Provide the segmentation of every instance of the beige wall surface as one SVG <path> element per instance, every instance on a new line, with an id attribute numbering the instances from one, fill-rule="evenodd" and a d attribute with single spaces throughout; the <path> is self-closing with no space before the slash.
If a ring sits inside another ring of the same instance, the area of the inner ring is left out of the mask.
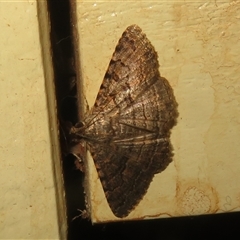
<path id="1" fill-rule="evenodd" d="M 174 160 L 164 172 L 155 176 L 147 194 L 127 219 L 202 214 L 219 212 L 240 211 L 240 166 L 239 162 L 240 152 L 239 148 L 240 138 L 239 131 L 240 107 L 240 71 L 239 67 L 240 43 L 240 26 L 239 22 L 240 1 L 154 1 L 133 1 L 125 2 L 115 1 L 101 2 L 77 1 L 78 26 L 80 38 L 82 68 L 86 96 L 89 105 L 92 106 L 116 44 L 122 33 L 128 25 L 137 24 L 141 27 L 158 52 L 161 75 L 167 78 L 174 90 L 179 107 L 178 123 L 172 131 L 172 141 L 174 148 Z M 1 126 L 0 145 L 0 238 L 25 239 L 59 239 L 56 202 L 56 189 L 54 183 L 47 98 L 41 55 L 36 2 L 32 1 L 8 2 L 0 0 L 1 32 L 0 44 L 1 48 L 0 57 L 0 122 Z M 92 161 L 89 161 L 91 176 L 91 193 L 92 218 L 94 222 L 106 221 L 115 219 L 108 206 Z"/>
<path id="2" fill-rule="evenodd" d="M 39 31 L 36 1 L 0 1 L 0 14 L 1 18 L 0 25 L 1 32 L 0 43 L 1 48 L 0 57 L 0 107 L 1 111 L 0 118 L 1 131 L 0 136 L 0 239 L 59 239 L 59 234 L 56 201 L 56 192 L 54 183 L 49 126 L 47 102 L 44 76 L 39 37 Z"/>
<path id="3" fill-rule="evenodd" d="M 84 90 L 89 106 L 93 105 L 102 80 L 118 40 L 128 25 L 137 24 L 141 27 L 159 54 L 160 69 L 161 75 L 167 78 L 173 88 L 178 104 L 179 115 L 177 124 L 172 131 L 172 142 L 174 149 L 174 160 L 164 172 L 155 176 L 147 194 L 127 219 L 154 217 L 177 216 L 227 212 L 240 210 L 240 121 L 240 57 L 240 1 L 200 1 L 107 1 L 103 2 L 91 1 L 77 1 L 78 29 L 79 35 L 81 67 L 85 89 Z M 92 161 L 90 159 L 89 164 L 91 180 L 90 185 L 90 205 L 92 209 L 92 221 L 97 222 L 116 220 L 107 203 Z"/>

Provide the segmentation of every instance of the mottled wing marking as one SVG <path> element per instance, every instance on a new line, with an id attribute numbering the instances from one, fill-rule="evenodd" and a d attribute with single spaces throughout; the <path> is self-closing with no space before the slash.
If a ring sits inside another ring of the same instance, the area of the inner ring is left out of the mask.
<path id="1" fill-rule="evenodd" d="M 169 163 L 169 159 L 171 159 L 171 147 L 168 140 L 162 139 L 153 139 L 155 140 L 150 140 L 136 144 L 134 142 L 126 144 L 101 144 L 97 145 L 91 144 L 90 148 L 105 194 L 110 207 L 115 215 L 120 218 L 128 215 L 131 211 L 140 201 L 145 194 L 152 180 L 154 174 L 158 173 L 164 170 Z"/>
<path id="2" fill-rule="evenodd" d="M 111 60 L 93 107 L 87 114 L 83 122 L 84 126 L 80 128 L 73 128 L 72 132 L 80 139 L 86 140 L 90 150 L 108 202 L 111 209 L 117 217 L 124 217 L 128 215 L 140 201 L 145 194 L 151 182 L 154 175 L 164 170 L 172 160 L 172 151 L 169 138 L 170 130 L 175 123 L 177 115 L 177 105 L 171 88 L 167 80 L 161 77 L 158 69 L 159 67 L 156 51 L 141 29 L 136 25 L 132 25 L 127 28 L 120 39 Z"/>

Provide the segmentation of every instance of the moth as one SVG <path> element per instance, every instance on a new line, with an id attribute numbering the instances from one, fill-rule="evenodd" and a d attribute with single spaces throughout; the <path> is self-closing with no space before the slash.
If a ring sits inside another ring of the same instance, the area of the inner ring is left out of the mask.
<path id="1" fill-rule="evenodd" d="M 171 87 L 166 79 L 160 76 L 158 58 L 156 51 L 139 26 L 135 25 L 130 25 L 123 33 L 116 47 L 97 96 L 94 106 L 85 115 L 84 119 L 70 129 L 71 139 L 75 146 L 82 147 L 85 143 L 92 156 L 108 203 L 114 215 L 119 218 L 126 217 L 138 204 L 146 193 L 155 174 L 163 172 L 172 160 L 173 155 L 170 140 L 170 130 L 175 125 L 177 116 L 177 104 Z"/>

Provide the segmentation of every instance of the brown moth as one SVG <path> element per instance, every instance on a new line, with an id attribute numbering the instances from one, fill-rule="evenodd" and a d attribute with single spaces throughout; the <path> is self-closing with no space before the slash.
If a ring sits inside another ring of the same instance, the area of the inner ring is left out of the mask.
<path id="1" fill-rule="evenodd" d="M 149 186 L 155 174 L 163 172 L 172 160 L 172 148 L 170 142 L 170 130 L 176 122 L 177 114 L 177 104 L 174 97 L 172 89 L 166 79 L 160 76 L 158 58 L 156 51 L 139 26 L 135 25 L 130 25 L 123 33 L 116 47 L 101 86 L 94 105 L 89 112 L 87 112 L 83 121 L 70 129 L 73 143 L 81 145 L 84 141 L 93 158 L 108 203 L 114 215 L 120 218 L 125 217 L 134 209 L 146 193 Z"/>

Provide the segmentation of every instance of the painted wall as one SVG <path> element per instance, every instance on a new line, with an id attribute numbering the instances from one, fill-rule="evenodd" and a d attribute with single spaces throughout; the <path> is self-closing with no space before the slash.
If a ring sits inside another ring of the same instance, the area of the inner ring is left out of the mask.
<path id="1" fill-rule="evenodd" d="M 1 48 L 0 57 L 0 110 L 1 108 L 0 121 L 1 130 L 0 137 L 0 239 L 59 239 L 59 229 L 64 233 L 64 222 L 59 224 L 57 212 L 57 203 L 56 198 L 57 192 L 57 188 L 55 184 L 53 172 L 53 160 L 57 155 L 53 154 L 54 144 L 50 137 L 51 132 L 55 129 L 49 124 L 49 117 L 54 119 L 55 111 L 49 116 L 48 111 L 50 104 L 47 104 L 47 96 L 42 56 L 41 51 L 37 7 L 36 1 L 0 1 L 0 14 L 1 18 L 0 25 L 1 33 L 0 44 Z M 41 2 L 43 14 L 41 24 L 45 24 L 45 37 L 49 36 L 47 18 L 46 4 Z M 45 51 L 49 51 L 49 44 L 45 40 Z M 48 66 L 51 68 L 51 61 Z M 54 88 L 51 87 L 53 93 Z"/>
<path id="2" fill-rule="evenodd" d="M 78 1 L 77 6 L 81 67 L 85 89 L 85 93 L 89 106 L 93 105 L 104 75 L 118 40 L 128 25 L 137 24 L 142 28 L 158 53 L 159 57 L 161 75 L 169 81 L 174 90 L 177 101 L 179 114 L 178 121 L 172 132 L 172 142 L 174 149 L 174 160 L 162 174 L 156 175 L 147 194 L 128 218 L 179 216 L 236 211 L 240 210 L 240 150 L 239 146 L 240 142 L 240 79 L 239 57 L 240 51 L 240 27 L 239 23 L 240 1 L 154 1 L 114 1 L 100 2 Z M 106 221 L 115 219 L 107 203 L 93 163 L 89 160 L 90 178 L 90 204 L 92 208 L 92 219 L 97 222 Z"/>
<path id="3" fill-rule="evenodd" d="M 238 211 L 240 207 L 240 195 L 239 186 L 240 166 L 239 161 L 240 153 L 239 146 L 240 90 L 239 45 L 240 27 L 239 23 L 240 1 L 224 1 L 168 2 L 164 1 L 152 2 L 141 1 L 127 2 L 95 2 L 77 1 L 78 26 L 81 43 L 81 58 L 84 83 L 88 104 L 93 105 L 98 90 L 117 42 L 126 27 L 134 23 L 141 27 L 158 52 L 161 75 L 167 78 L 174 90 L 179 106 L 179 114 L 178 123 L 172 132 L 172 141 L 174 148 L 174 160 L 163 173 L 156 175 L 147 194 L 128 218 L 174 216 L 233 211 Z M 56 194 L 57 190 L 54 182 L 52 144 L 48 111 L 46 82 L 44 76 L 40 44 L 36 1 L 22 1 L 20 2 L 0 2 L 1 28 L 0 78 L 1 82 L 0 121 L 1 125 L 0 150 L 0 238 L 59 238 Z M 91 164 L 93 221 L 105 221 L 115 219 L 107 204 L 92 162 Z"/>

